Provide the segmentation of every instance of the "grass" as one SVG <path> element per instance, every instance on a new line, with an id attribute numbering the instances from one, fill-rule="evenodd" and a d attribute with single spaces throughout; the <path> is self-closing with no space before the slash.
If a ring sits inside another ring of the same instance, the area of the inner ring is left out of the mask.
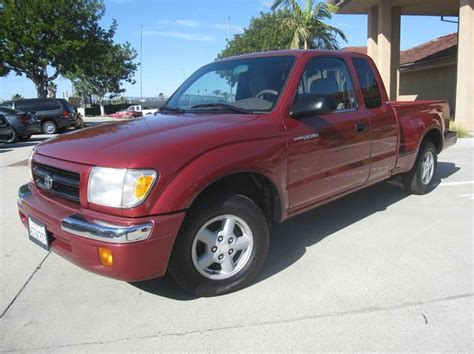
<path id="1" fill-rule="evenodd" d="M 467 138 L 472 136 L 469 131 L 460 125 L 455 123 L 456 122 L 451 121 L 449 126 L 449 130 L 457 133 L 458 138 Z"/>

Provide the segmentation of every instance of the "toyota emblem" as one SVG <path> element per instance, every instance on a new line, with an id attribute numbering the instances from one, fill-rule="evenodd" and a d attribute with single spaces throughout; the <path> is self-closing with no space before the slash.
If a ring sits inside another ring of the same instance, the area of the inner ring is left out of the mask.
<path id="1" fill-rule="evenodd" d="M 48 175 L 47 174 L 44 178 L 44 183 L 43 181 L 44 185 L 45 189 L 46 189 L 50 190 L 53 186 L 53 181 L 54 181 L 52 177 Z"/>

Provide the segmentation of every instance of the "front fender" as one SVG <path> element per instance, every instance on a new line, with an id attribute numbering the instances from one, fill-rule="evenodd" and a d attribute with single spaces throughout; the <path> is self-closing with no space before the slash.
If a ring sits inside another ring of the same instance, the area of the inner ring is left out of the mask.
<path id="1" fill-rule="evenodd" d="M 161 192 L 151 210 L 151 215 L 167 213 L 188 209 L 200 193 L 214 182 L 222 178 L 236 173 L 251 172 L 260 174 L 268 178 L 276 188 L 281 200 L 283 213 L 287 210 L 289 197 L 286 190 L 287 172 L 287 161 L 285 140 L 279 137 L 269 138 L 243 142 L 221 146 L 205 153 L 191 161 L 183 167 Z"/>

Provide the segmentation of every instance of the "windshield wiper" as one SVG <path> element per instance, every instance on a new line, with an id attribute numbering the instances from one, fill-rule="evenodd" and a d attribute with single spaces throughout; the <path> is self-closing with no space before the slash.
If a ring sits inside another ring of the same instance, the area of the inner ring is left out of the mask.
<path id="1" fill-rule="evenodd" d="M 162 112 L 171 112 L 184 113 L 182 114 L 186 113 L 185 110 L 184 110 L 180 108 L 168 106 L 164 106 L 159 109 L 160 114 Z"/>
<path id="2" fill-rule="evenodd" d="M 207 104 L 199 104 L 191 107 L 191 109 L 209 108 L 211 109 L 215 108 L 219 109 L 226 110 L 238 113 L 251 114 L 252 112 L 248 110 L 231 105 L 222 103 L 209 103 Z"/>

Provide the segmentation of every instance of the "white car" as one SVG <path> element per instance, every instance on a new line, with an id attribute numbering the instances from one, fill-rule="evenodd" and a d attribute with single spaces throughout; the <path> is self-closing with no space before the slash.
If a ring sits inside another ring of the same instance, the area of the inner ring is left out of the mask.
<path id="1" fill-rule="evenodd" d="M 145 106 L 137 105 L 133 105 L 129 107 L 128 106 L 127 111 L 137 111 L 142 112 L 142 114 L 143 116 L 153 114 L 159 110 L 157 109 L 151 109 Z"/>

